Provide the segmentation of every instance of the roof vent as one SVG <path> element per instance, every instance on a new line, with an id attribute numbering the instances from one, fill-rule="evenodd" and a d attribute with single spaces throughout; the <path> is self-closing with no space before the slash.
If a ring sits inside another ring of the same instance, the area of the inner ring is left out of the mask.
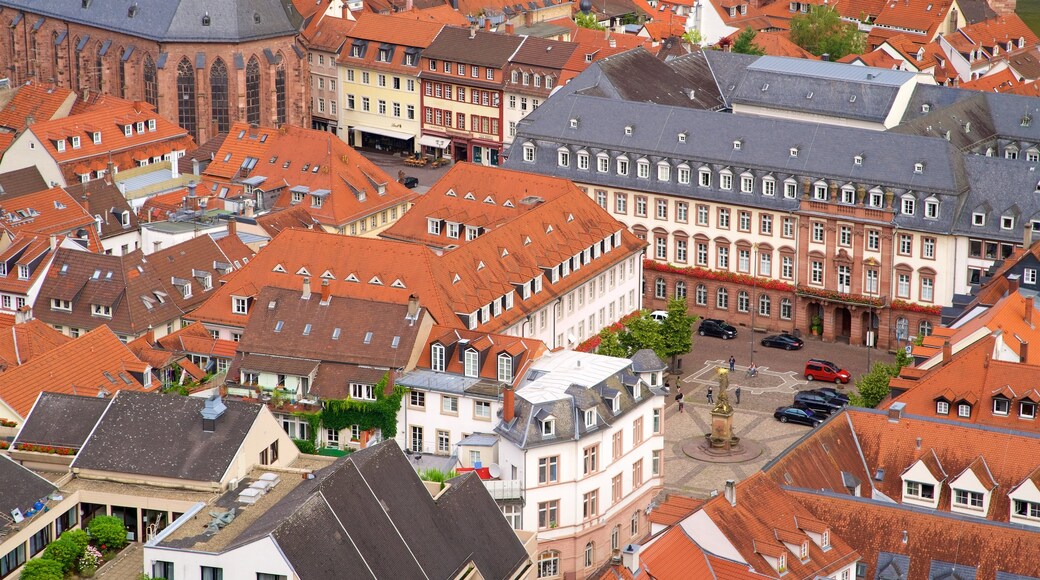
<path id="1" fill-rule="evenodd" d="M 128 15 L 127 13 L 128 18 L 134 18 L 138 10 L 138 6 L 137 3 L 133 3 L 128 9 Z"/>
<path id="2" fill-rule="evenodd" d="M 214 432 L 217 420 L 223 415 L 227 408 L 219 395 L 214 395 L 205 401 L 201 414 L 203 422 L 203 431 L 208 432 Z"/>
<path id="3" fill-rule="evenodd" d="M 206 26 L 206 27 L 210 26 L 211 22 L 211 18 L 208 13 L 207 11 L 203 16 L 202 21 L 202 26 Z"/>

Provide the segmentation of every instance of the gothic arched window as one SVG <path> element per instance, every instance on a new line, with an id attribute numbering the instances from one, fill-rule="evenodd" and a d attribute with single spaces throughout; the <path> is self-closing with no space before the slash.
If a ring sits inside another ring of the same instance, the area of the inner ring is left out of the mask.
<path id="1" fill-rule="evenodd" d="M 249 61 L 246 68 L 246 121 L 250 124 L 259 125 L 261 117 L 260 96 L 260 67 L 258 59 L 254 56 Z"/>
<path id="2" fill-rule="evenodd" d="M 212 116 L 215 131 L 219 133 L 227 133 L 230 128 L 229 105 L 228 70 L 222 59 L 218 58 L 211 67 L 210 74 L 210 81 L 212 112 Z"/>
<path id="3" fill-rule="evenodd" d="M 177 87 L 178 121 L 180 126 L 197 139 L 195 70 L 190 61 L 185 57 L 179 63 L 177 69 Z"/>

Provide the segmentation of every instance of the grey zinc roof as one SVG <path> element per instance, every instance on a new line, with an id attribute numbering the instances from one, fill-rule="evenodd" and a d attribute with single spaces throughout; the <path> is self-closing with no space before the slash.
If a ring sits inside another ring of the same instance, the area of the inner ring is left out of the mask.
<path id="1" fill-rule="evenodd" d="M 42 392 L 39 396 L 30 414 L 23 425 L 14 442 L 58 446 L 79 449 L 83 444 L 110 402 L 107 398 L 88 397 L 57 393 Z"/>
<path id="2" fill-rule="evenodd" d="M 250 525 L 226 550 L 231 550 L 268 535 L 273 537 L 302 580 L 342 577 L 344 570 L 349 570 L 358 578 L 454 578 L 472 560 L 485 578 L 507 578 L 518 572 L 527 558 L 526 551 L 501 514 L 494 501 L 474 474 L 453 479 L 451 488 L 434 501 L 395 441 L 387 441 L 354 453 L 317 473 L 315 479 L 301 484 Z"/>
<path id="3" fill-rule="evenodd" d="M 283 36 L 295 36 L 302 19 L 289 0 L 223 0 L 219 2 L 200 0 L 91 0 L 85 9 L 82 2 L 45 0 L 0 0 L 0 6 L 13 8 L 36 14 L 161 42 L 239 42 Z M 207 14 L 211 24 L 203 27 L 203 18 Z"/>
<path id="4" fill-rule="evenodd" d="M 632 362 L 632 370 L 637 373 L 646 372 L 654 372 L 663 370 L 667 367 L 666 363 L 659 358 L 653 350 L 649 349 L 640 349 L 629 358 Z"/>
<path id="5" fill-rule="evenodd" d="M 975 580 L 977 572 L 976 568 L 963 564 L 957 564 L 934 560 L 930 562 L 928 579 L 933 580 Z"/>
<path id="6" fill-rule="evenodd" d="M 897 87 L 914 80 L 918 76 L 914 73 L 890 69 L 854 66 L 836 62 L 777 56 L 763 56 L 747 66 L 748 71 L 761 71 L 775 74 L 788 75 L 804 78 L 815 78 L 859 84 L 865 83 Z"/>
<path id="7" fill-rule="evenodd" d="M 1040 184 L 1040 169 L 1036 163 L 1028 163 L 1024 161 L 974 155 L 967 155 L 964 160 L 971 187 L 955 224 L 954 233 L 983 238 L 1020 242 L 1022 238 L 1022 228 L 1032 220 L 1040 220 L 1040 193 L 1036 192 Z M 1015 215 L 1015 227 L 1010 230 L 1001 229 L 1001 219 L 1003 215 Z M 972 226 L 972 213 L 977 212 L 988 213 L 984 226 Z"/>
<path id="8" fill-rule="evenodd" d="M 908 556 L 886 552 L 879 552 L 875 574 L 875 580 L 904 580 L 909 571 L 910 559 Z"/>
<path id="9" fill-rule="evenodd" d="M 900 87 L 885 83 L 855 82 L 850 80 L 783 74 L 769 70 L 753 70 L 750 66 L 742 81 L 730 97 L 731 104 L 759 105 L 777 109 L 827 115 L 879 123 L 884 122 L 889 115 L 900 91 Z M 853 66 L 847 66 L 853 69 L 876 70 L 887 70 Z M 756 64 L 763 59 L 775 57 L 762 57 Z"/>
<path id="10" fill-rule="evenodd" d="M 842 184 L 853 182 L 920 192 L 953 195 L 963 192 L 967 186 L 960 153 L 943 139 L 752 116 L 724 114 L 699 110 L 575 95 L 551 98 L 521 121 L 512 148 L 516 149 L 531 141 L 542 149 L 533 163 L 523 161 L 523 155 L 510 152 L 505 167 L 610 187 L 627 187 L 701 199 L 782 209 L 798 209 L 797 200 L 719 190 L 717 177 L 710 188 L 678 184 L 674 177 L 666 182 L 658 181 L 653 170 L 650 179 L 637 179 L 633 168 L 628 176 L 617 175 L 613 165 L 607 173 L 598 172 L 578 170 L 573 162 L 569 167 L 558 167 L 556 149 L 563 145 L 595 155 L 603 151 L 614 157 L 624 152 L 633 164 L 643 156 L 653 164 L 663 160 L 673 164 L 688 163 L 694 174 L 703 163 L 717 171 L 729 167 L 736 175 L 750 167 L 758 178 L 770 172 L 779 182 L 792 175 L 837 181 Z M 585 110 L 598 110 L 595 122 L 580 123 L 573 129 L 569 120 Z M 915 174 L 914 162 L 924 163 L 925 171 Z M 853 164 L 856 155 L 864 156 L 862 165 Z M 931 224 L 930 229 L 942 229 L 949 224 Z M 678 140 L 679 132 L 688 134 L 685 143 Z M 792 147 L 799 148 L 796 158 L 789 155 Z M 735 150 L 733 142 L 740 139 L 741 149 Z M 632 127 L 632 135 L 625 135 L 626 126 Z"/>
<path id="11" fill-rule="evenodd" d="M 11 511 L 17 509 L 24 513 L 38 501 L 45 498 L 57 489 L 48 481 L 22 466 L 5 455 L 0 455 L 0 530 L 13 523 Z"/>
<path id="12" fill-rule="evenodd" d="M 711 70 L 721 92 L 728 102 L 739 85 L 746 71 L 747 67 L 761 57 L 756 55 L 749 55 L 724 51 L 701 51 Z"/>
<path id="13" fill-rule="evenodd" d="M 119 391 L 112 399 L 93 432 L 73 462 L 71 467 L 133 475 L 145 475 L 203 482 L 219 482 L 237 453 L 260 410 L 261 405 L 235 401 L 225 401 L 228 410 L 217 420 L 214 432 L 204 432 L 201 415 L 206 399 L 173 395 Z"/>

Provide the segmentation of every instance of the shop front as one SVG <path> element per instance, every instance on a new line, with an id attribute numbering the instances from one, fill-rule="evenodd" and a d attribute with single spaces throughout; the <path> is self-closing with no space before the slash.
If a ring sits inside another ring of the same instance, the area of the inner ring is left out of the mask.
<path id="1" fill-rule="evenodd" d="M 375 127 L 363 126 L 355 126 L 350 128 L 352 132 L 358 133 L 353 143 L 360 147 L 395 153 L 404 151 L 410 153 L 414 151 L 414 135 L 408 133 Z"/>
<path id="2" fill-rule="evenodd" d="M 452 152 L 450 148 L 452 144 L 452 140 L 446 137 L 436 136 L 434 135 L 424 134 L 419 137 L 419 143 L 422 153 L 437 158 L 448 157 L 452 157 Z M 457 160 L 466 160 L 456 157 L 454 158 Z"/>

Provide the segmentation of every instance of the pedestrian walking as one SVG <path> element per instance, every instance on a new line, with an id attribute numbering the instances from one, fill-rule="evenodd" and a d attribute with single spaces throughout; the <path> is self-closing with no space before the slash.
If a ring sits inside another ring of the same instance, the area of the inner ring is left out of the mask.
<path id="1" fill-rule="evenodd" d="M 741 387 L 737 386 L 735 389 L 736 404 L 740 405 L 741 395 Z"/>
<path id="2" fill-rule="evenodd" d="M 732 372 L 731 373 L 735 371 L 735 358 L 731 355 L 728 361 L 729 365 L 729 372 Z"/>
<path id="3" fill-rule="evenodd" d="M 677 392 L 675 396 L 675 400 L 678 406 L 678 412 L 682 413 L 684 409 L 684 396 L 681 390 L 681 386 L 677 386 Z"/>
<path id="4" fill-rule="evenodd" d="M 706 393 L 707 401 L 710 404 L 714 403 L 713 392 L 713 387 L 709 386 Z"/>

